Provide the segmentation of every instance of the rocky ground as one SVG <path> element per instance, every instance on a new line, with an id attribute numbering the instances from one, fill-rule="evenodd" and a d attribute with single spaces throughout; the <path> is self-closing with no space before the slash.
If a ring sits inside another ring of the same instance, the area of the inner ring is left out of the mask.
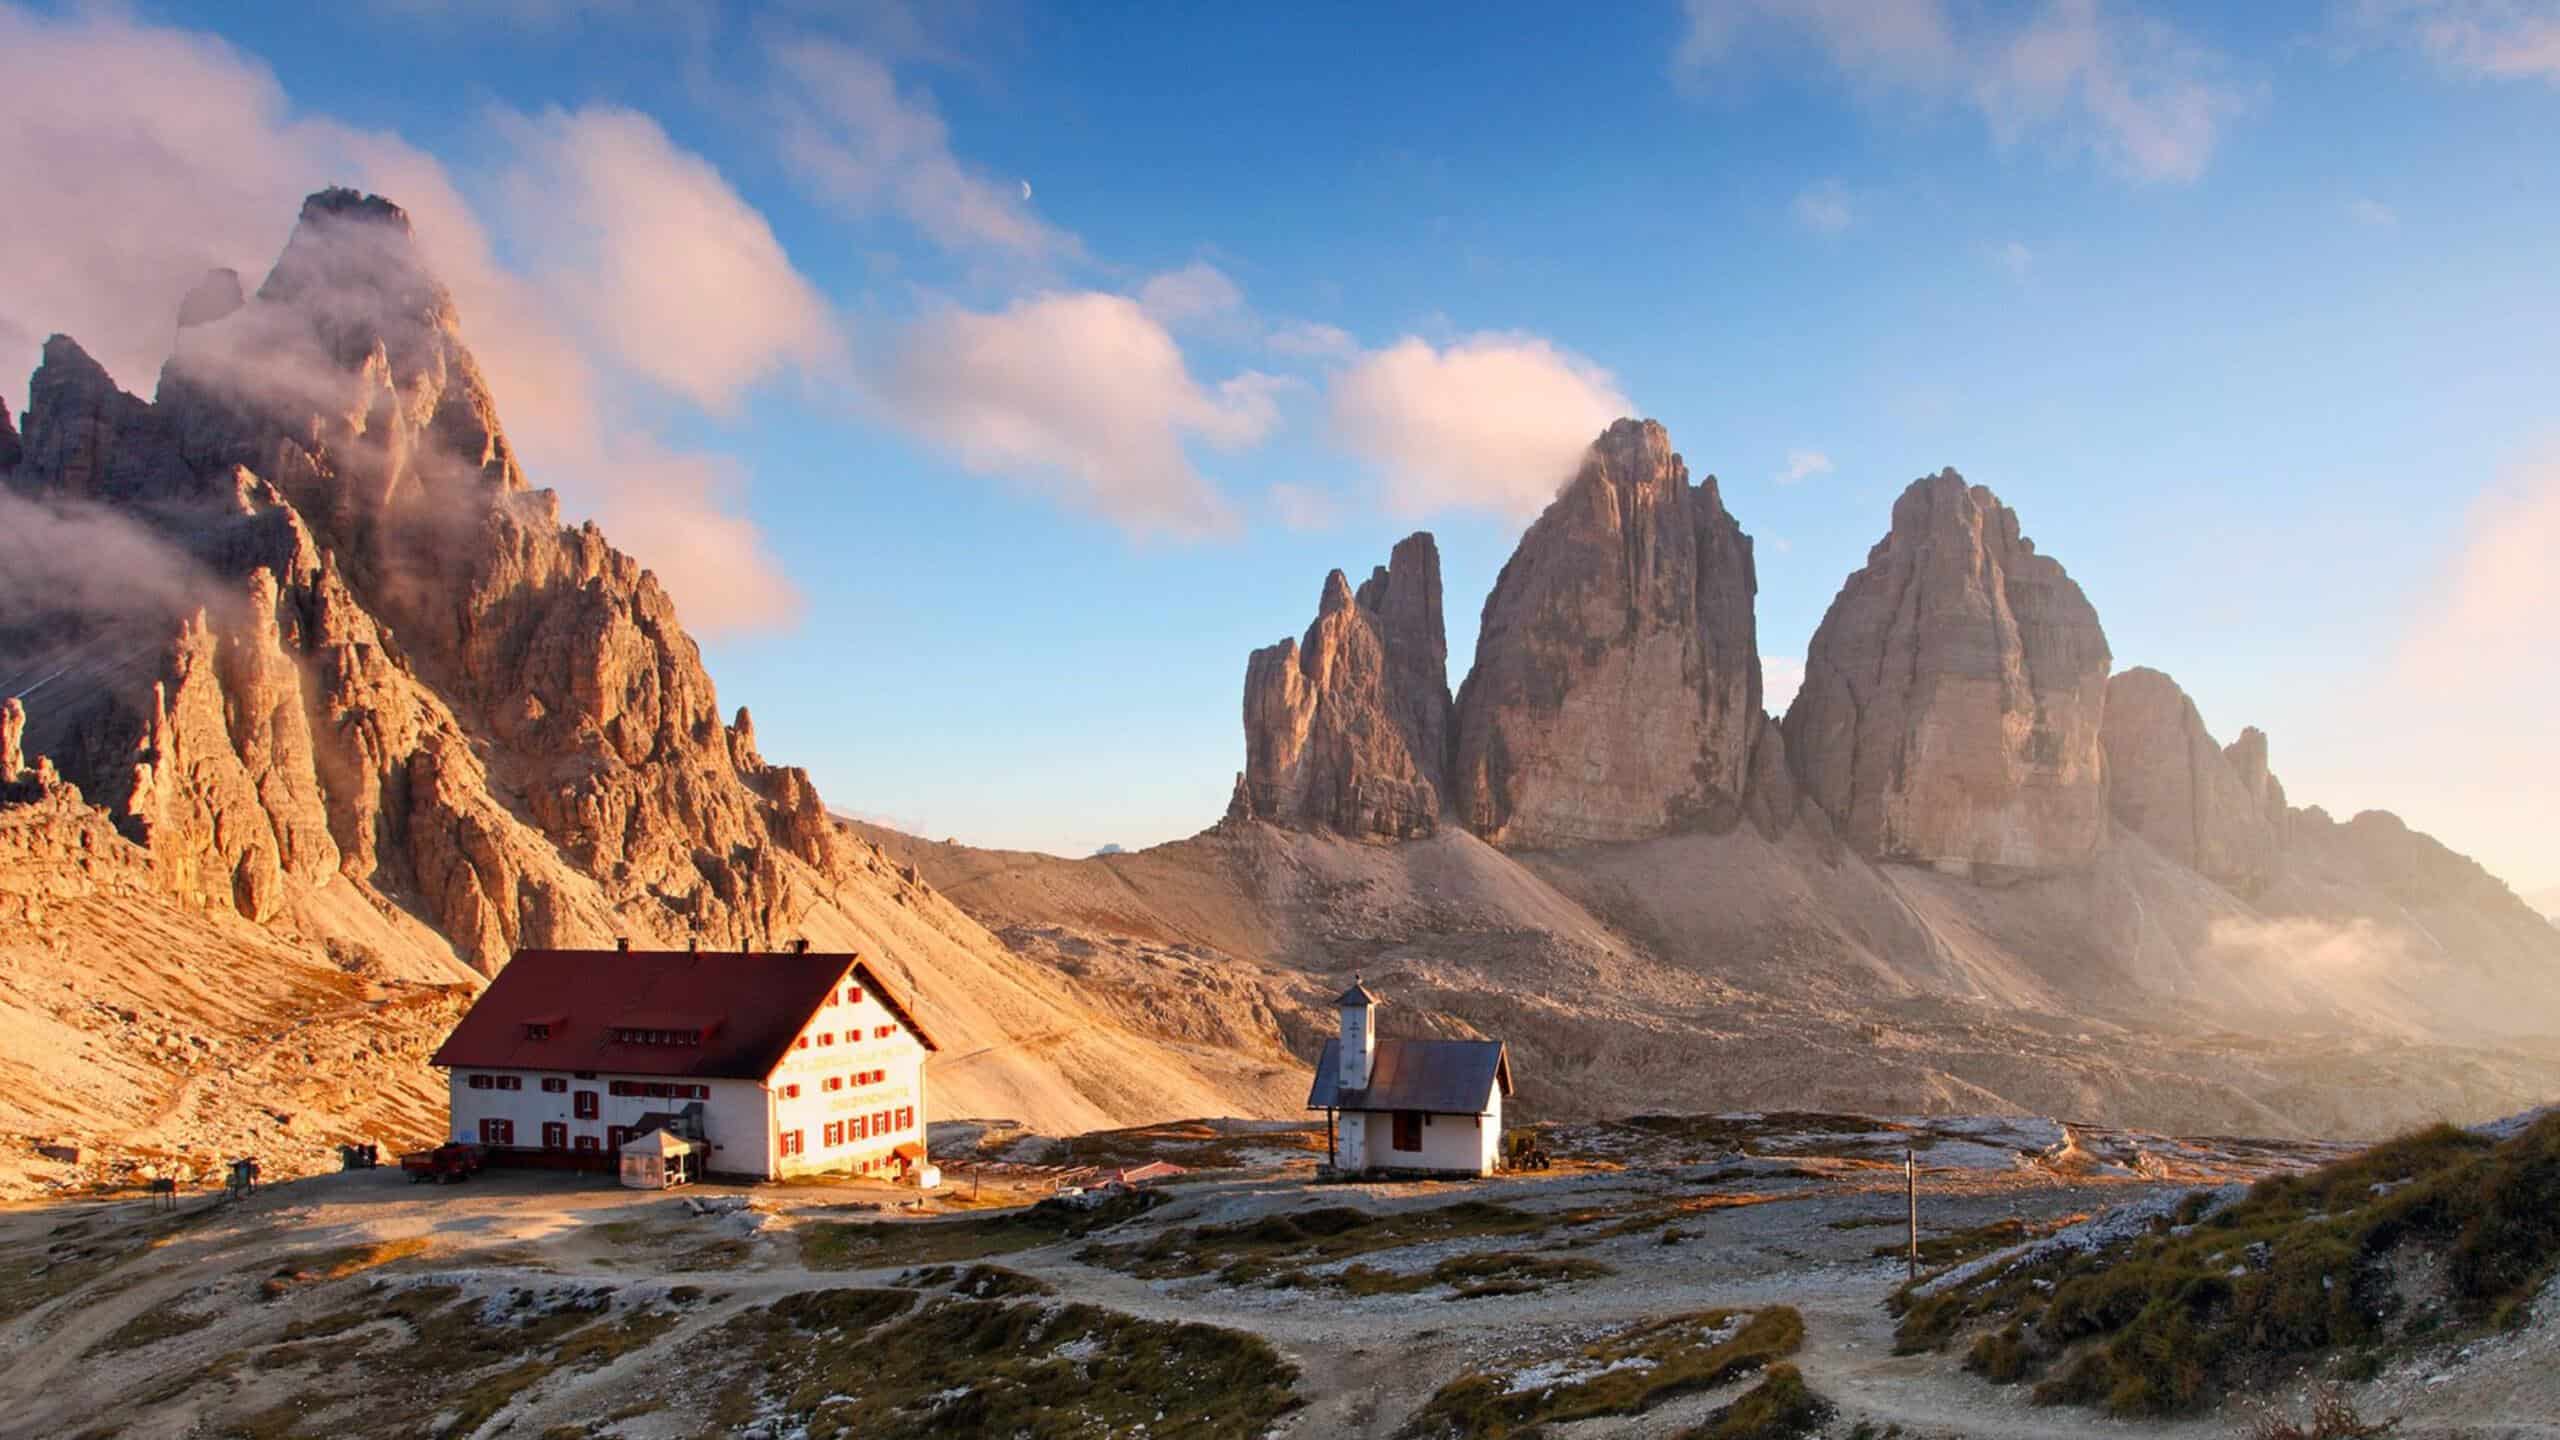
<path id="1" fill-rule="evenodd" d="M 366 1434 L 621 1436 L 964 1433 L 1008 1404 L 1039 1403 L 1062 1433 L 1147 1433 L 1395 1436 L 1462 1376 L 1484 1376 L 1502 1397 L 1555 1393 L 1668 1360 L 1604 1358 L 1682 1315 L 1710 1342 L 1783 1307 L 1802 1321 L 1791 1363 L 1834 1410 L 1823 1434 L 1992 1437 L 2228 1435 L 2236 1411 L 2171 1422 L 2108 1422 L 1983 1383 L 1942 1355 L 1896 1356 L 1884 1297 L 1902 1282 L 1902 1154 L 1916 1147 L 1930 1263 L 2189 1189 L 2301 1167 L 2335 1154 L 2331 1147 L 2191 1141 L 2033 1120 L 1746 1115 L 1559 1127 L 1555 1170 L 1468 1184 L 1314 1184 L 1306 1131 L 1220 1123 L 1091 1138 L 1121 1159 L 1156 1153 L 1205 1163 L 1134 1216 L 1125 1201 L 1058 1221 L 1022 1208 L 1056 1180 L 1013 1161 L 968 1181 L 967 1145 L 1016 1153 L 1024 1141 L 1002 1125 L 953 1127 L 935 1136 L 955 1183 L 916 1213 L 914 1194 L 871 1185 L 789 1185 L 647 1196 L 572 1176 L 496 1173 L 459 1187 L 412 1188 L 394 1171 L 324 1176 L 157 1216 L 138 1203 L 18 1206 L 0 1214 L 0 1244 L 15 1278 L 0 1306 L 0 1407 L 10 1433 L 103 1436 Z M 2367 1417 L 2397 1416 L 2406 1435 L 2503 1437 L 2560 1434 L 2560 1301 L 2547 1292 L 2524 1329 L 2413 1354 L 2350 1393 Z M 1749 1371 L 1724 1383 L 1552 1429 L 1559 1436 L 1678 1435 L 1753 1385 Z M 993 1349 L 950 1348 L 962 1336 L 1004 1336 Z"/>

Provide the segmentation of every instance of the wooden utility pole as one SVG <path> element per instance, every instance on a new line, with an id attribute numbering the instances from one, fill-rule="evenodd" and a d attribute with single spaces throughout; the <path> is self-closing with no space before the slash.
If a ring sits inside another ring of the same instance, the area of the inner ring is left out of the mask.
<path id="1" fill-rule="evenodd" d="M 1919 1251 L 1916 1184 L 1916 1145 L 1906 1145 L 1906 1188 L 1908 1211 L 1908 1278 L 1916 1282 L 1919 1272 Z"/>

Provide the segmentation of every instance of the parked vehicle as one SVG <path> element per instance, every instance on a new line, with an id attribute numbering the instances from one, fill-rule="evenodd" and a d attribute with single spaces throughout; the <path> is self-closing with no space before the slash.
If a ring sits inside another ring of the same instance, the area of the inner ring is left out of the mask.
<path id="1" fill-rule="evenodd" d="M 1507 1171 L 1540 1171 L 1549 1168 L 1552 1157 L 1540 1142 L 1538 1134 L 1531 1130 L 1518 1130 L 1506 1136 L 1502 1147 L 1501 1168 Z"/>
<path id="2" fill-rule="evenodd" d="M 464 1142 L 452 1142 L 432 1149 L 404 1153 L 400 1158 L 401 1167 L 414 1184 L 432 1180 L 440 1183 L 449 1183 L 467 1179 L 485 1167 L 486 1155 L 480 1145 Z"/>

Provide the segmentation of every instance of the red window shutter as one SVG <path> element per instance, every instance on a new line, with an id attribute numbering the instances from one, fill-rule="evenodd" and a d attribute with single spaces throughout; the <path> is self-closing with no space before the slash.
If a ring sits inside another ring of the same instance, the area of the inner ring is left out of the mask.
<path id="1" fill-rule="evenodd" d="M 545 1149 L 565 1149 L 568 1145 L 568 1133 L 566 1124 L 561 1122 L 545 1122 L 542 1128 L 542 1142 Z"/>
<path id="2" fill-rule="evenodd" d="M 575 1093 L 573 1100 L 573 1115 L 579 1119 L 596 1119 L 599 1114 L 599 1098 L 596 1092 L 589 1090 L 582 1090 Z"/>
<path id="3" fill-rule="evenodd" d="M 863 997 L 863 993 L 859 985 L 847 989 L 845 993 L 846 1002 L 850 1004 L 859 1004 Z"/>
<path id="4" fill-rule="evenodd" d="M 599 1149 L 599 1143 L 598 1138 L 592 1135 L 578 1135 L 575 1140 L 575 1149 L 584 1152 L 593 1152 Z"/>

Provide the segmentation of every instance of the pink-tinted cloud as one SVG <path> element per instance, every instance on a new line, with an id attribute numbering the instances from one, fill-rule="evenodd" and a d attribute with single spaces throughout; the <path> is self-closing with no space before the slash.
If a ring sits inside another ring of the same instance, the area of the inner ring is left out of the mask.
<path id="1" fill-rule="evenodd" d="M 1481 508 L 1521 518 L 1541 510 L 1572 475 L 1583 451 L 1614 420 L 1634 412 L 1610 373 L 1538 336 L 1484 332 L 1440 348 L 1415 336 L 1362 356 L 1329 380 L 1329 413 L 1334 439 L 1375 468 L 1390 510 L 1405 516 L 1452 508 Z"/>
<path id="2" fill-rule="evenodd" d="M 991 175 L 960 161 L 951 149 L 946 127 L 925 96 L 900 92 L 890 68 L 870 54 L 832 41 L 797 37 L 768 47 L 775 78 L 773 101 L 782 149 L 794 172 L 837 208 L 854 215 L 893 212 L 945 247 L 999 252 L 1034 261 L 1081 254 L 1076 237 L 1047 223 L 1034 211 L 1025 179 Z"/>
<path id="3" fill-rule="evenodd" d="M 979 473 L 1005 475 L 1032 483 L 1141 535 L 1198 536 L 1226 532 L 1237 523 L 1233 507 L 1191 463 L 1186 440 L 1232 449 L 1256 443 L 1278 423 L 1276 395 L 1286 382 L 1250 371 L 1211 388 L 1194 379 L 1172 334 L 1135 299 L 1092 291 L 1043 293 L 989 314 L 954 308 L 927 315 L 907 330 L 873 376 L 888 413 L 915 437 Z"/>
<path id="4" fill-rule="evenodd" d="M 2085 0 L 2047 0 L 2022 19 L 2004 11 L 1959 10 L 1942 0 L 1686 0 L 1687 25 L 1674 57 L 1674 73 L 1692 82 L 1731 71 L 1748 45 L 1773 38 L 1811 46 L 1869 102 L 1932 105 L 1959 101 L 1979 111 L 2002 146 L 2033 141 L 2096 154 L 2107 166 L 2139 181 L 2191 182 L 2206 168 L 2223 124 L 2249 106 L 2250 91 L 2228 79 L 2224 60 L 2166 22 L 2130 4 Z"/>
<path id="5" fill-rule="evenodd" d="M 558 227 L 629 219 L 650 174 L 674 184 L 666 198 L 691 207 L 729 194 L 698 160 L 624 135 L 574 173 L 606 173 L 612 205 L 587 215 L 499 213 L 531 254 L 553 245 L 622 262 L 580 292 L 502 266 L 490 232 L 441 163 L 397 137 L 294 112 L 271 71 L 212 37 L 96 11 L 53 20 L 0 4 L 0 192 L 11 196 L 11 220 L 0 231 L 0 362 L 23 374 L 45 333 L 73 333 L 126 388 L 149 394 L 173 337 L 177 302 L 207 269 L 228 265 L 255 279 L 282 248 L 303 194 L 337 180 L 388 194 L 408 209 L 431 265 L 454 293 L 467 336 L 490 378 L 512 441 L 537 483 L 555 485 L 663 578 L 696 628 L 712 631 L 778 623 L 796 612 L 796 594 L 737 507 L 746 480 L 727 462 L 670 446 L 648 421 L 659 408 L 618 378 L 639 371 L 651 338 L 700 347 L 717 361 L 693 392 L 715 400 L 779 363 L 798 363 L 810 348 L 796 331 L 775 326 L 769 288 L 729 286 L 735 256 L 644 263 L 684 248 L 666 237 L 562 239 Z M 714 304 L 657 293 L 671 276 L 708 276 L 722 298 L 757 298 L 727 327 Z M 712 242 L 768 265 L 751 243 L 762 225 L 730 213 Z M 620 330 L 591 323 L 614 311 L 627 318 Z"/>
<path id="6" fill-rule="evenodd" d="M 827 300 L 796 270 L 766 221 L 706 160 L 675 145 L 655 121 L 634 111 L 607 107 L 508 119 L 517 157 L 505 181 L 513 234 L 553 303 L 613 362 L 709 410 L 727 411 L 747 388 L 792 366 L 822 373 L 838 366 L 844 347 Z"/>
<path id="7" fill-rule="evenodd" d="M 2537 77 L 2560 84 L 2560 4 L 2554 0 L 2355 0 L 2346 7 L 2349 22 L 2367 35 L 2415 47 L 2447 67 L 2499 78 Z"/>

